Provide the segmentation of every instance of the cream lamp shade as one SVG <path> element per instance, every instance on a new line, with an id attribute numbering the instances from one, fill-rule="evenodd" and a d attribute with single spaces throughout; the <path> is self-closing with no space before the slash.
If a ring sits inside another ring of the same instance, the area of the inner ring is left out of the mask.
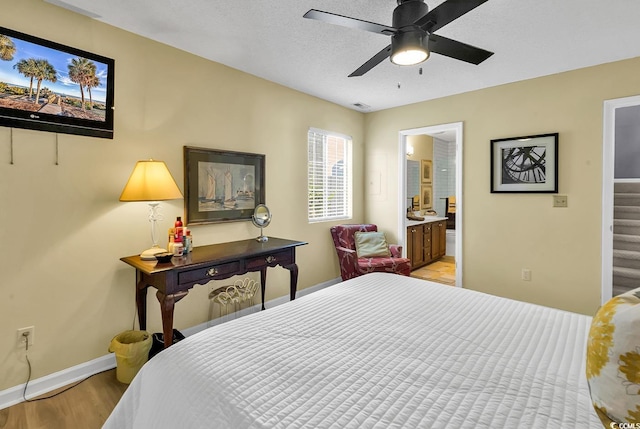
<path id="1" fill-rule="evenodd" d="M 137 201 L 159 201 L 183 198 L 182 194 L 166 165 L 163 161 L 147 160 L 149 161 L 138 161 L 124 188 L 120 197 L 120 201 L 126 202 Z"/>
<path id="2" fill-rule="evenodd" d="M 138 161 L 124 188 L 120 197 L 120 201 L 127 202 L 137 202 L 144 201 L 149 203 L 149 213 L 148 218 L 151 225 L 151 229 L 152 247 L 144 251 L 140 254 L 141 259 L 146 260 L 154 260 L 157 253 L 166 253 L 165 249 L 159 247 L 158 242 L 156 224 L 158 220 L 162 220 L 162 216 L 159 212 L 158 201 L 176 199 L 182 198 L 183 196 L 165 163 L 161 161 L 147 160 L 149 161 Z"/>

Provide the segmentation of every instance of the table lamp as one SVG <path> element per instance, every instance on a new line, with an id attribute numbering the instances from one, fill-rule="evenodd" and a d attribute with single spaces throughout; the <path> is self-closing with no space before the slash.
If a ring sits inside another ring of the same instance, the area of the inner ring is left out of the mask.
<path id="1" fill-rule="evenodd" d="M 162 215 L 158 212 L 159 201 L 183 198 L 183 196 L 165 163 L 161 161 L 147 160 L 149 161 L 138 161 L 122 192 L 119 200 L 125 202 L 135 202 L 144 201 L 149 203 L 149 214 L 148 218 L 151 225 L 151 229 L 152 247 L 144 251 L 140 254 L 141 259 L 146 260 L 155 260 L 155 255 L 158 253 L 168 252 L 164 249 L 159 247 L 158 242 L 156 223 L 158 220 L 162 220 Z"/>

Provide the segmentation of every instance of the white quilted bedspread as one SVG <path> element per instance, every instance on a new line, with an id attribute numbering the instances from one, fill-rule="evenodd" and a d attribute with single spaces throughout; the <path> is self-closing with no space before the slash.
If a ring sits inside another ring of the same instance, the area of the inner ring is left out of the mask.
<path id="1" fill-rule="evenodd" d="M 392 274 L 374 273 L 339 284 L 274 308 L 207 329 L 160 353 L 143 367 L 103 427 L 111 429 L 264 428 L 555 428 L 602 428 L 591 406 L 584 368 L 586 342 L 590 321 L 589 317 Z"/>

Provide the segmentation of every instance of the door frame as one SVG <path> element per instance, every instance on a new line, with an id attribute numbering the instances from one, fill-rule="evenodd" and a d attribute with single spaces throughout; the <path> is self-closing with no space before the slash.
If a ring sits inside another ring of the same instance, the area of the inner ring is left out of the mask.
<path id="1" fill-rule="evenodd" d="M 621 98 L 604 101 L 603 116 L 603 155 L 602 178 L 602 238 L 601 251 L 602 261 L 601 304 L 606 303 L 612 296 L 613 266 L 613 222 L 615 154 L 615 120 L 616 110 L 620 108 L 640 105 L 640 95 Z"/>
<path id="2" fill-rule="evenodd" d="M 399 208 L 398 219 L 398 240 L 403 246 L 404 255 L 406 255 L 406 227 L 405 223 L 406 217 L 406 161 L 407 137 L 416 135 L 433 134 L 445 131 L 455 131 L 456 157 L 455 156 L 456 168 L 456 183 L 455 187 L 456 203 L 456 247 L 455 252 L 456 274 L 456 287 L 463 287 L 463 279 L 462 275 L 463 271 L 463 220 L 463 194 L 462 190 L 463 170 L 463 122 L 450 123 L 404 130 L 399 131 L 399 154 L 398 152 L 399 165 L 398 169 L 400 178 L 399 183 L 398 208 Z"/>

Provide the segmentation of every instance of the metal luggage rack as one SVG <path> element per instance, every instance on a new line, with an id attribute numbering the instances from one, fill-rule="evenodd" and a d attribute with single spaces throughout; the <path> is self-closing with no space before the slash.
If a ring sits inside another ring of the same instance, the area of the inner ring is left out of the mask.
<path id="1" fill-rule="evenodd" d="M 223 286 L 214 290 L 209 293 L 209 299 L 220 306 L 220 317 L 223 316 L 223 308 L 225 309 L 224 316 L 229 315 L 229 307 L 233 304 L 233 312 L 237 311 L 241 309 L 243 304 L 248 303 L 253 306 L 254 302 L 254 298 L 259 286 L 258 282 L 249 278 L 245 278 L 236 280 L 233 285 Z M 212 319 L 213 314 L 213 306 L 212 304 L 210 319 Z"/>

